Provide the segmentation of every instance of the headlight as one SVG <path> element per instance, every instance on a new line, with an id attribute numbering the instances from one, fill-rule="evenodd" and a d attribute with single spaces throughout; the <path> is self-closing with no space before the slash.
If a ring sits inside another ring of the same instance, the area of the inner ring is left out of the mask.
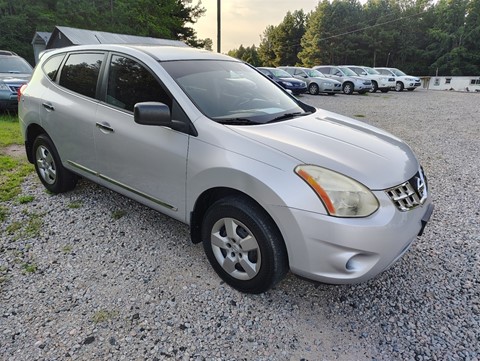
<path id="1" fill-rule="evenodd" d="M 379 205 L 378 201 L 371 191 L 363 185 L 353 179 L 333 171 L 313 165 L 300 165 L 295 168 L 295 173 L 303 179 L 314 191 L 323 203 L 328 212 L 331 216 L 344 217 L 365 217 L 370 215 L 378 209 Z"/>
<path id="2" fill-rule="evenodd" d="M 8 86 L 4 83 L 0 83 L 0 90 L 10 90 Z"/>
<path id="3" fill-rule="evenodd" d="M 289 82 L 284 82 L 282 83 L 286 86 L 291 86 L 289 87 L 293 86 L 293 84 Z"/>
<path id="4" fill-rule="evenodd" d="M 323 85 L 325 87 L 331 87 L 332 85 L 332 83 L 326 82 L 324 82 Z"/>
<path id="5" fill-rule="evenodd" d="M 415 81 L 415 79 L 411 78 L 406 78 L 406 81 L 411 82 L 411 81 Z"/>

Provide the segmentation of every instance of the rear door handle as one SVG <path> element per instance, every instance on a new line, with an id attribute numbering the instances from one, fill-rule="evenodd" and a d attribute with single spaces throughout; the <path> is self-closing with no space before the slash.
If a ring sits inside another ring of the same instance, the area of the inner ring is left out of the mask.
<path id="1" fill-rule="evenodd" d="M 54 111 L 55 110 L 54 106 L 48 103 L 42 103 L 43 107 L 50 111 Z"/>
<path id="2" fill-rule="evenodd" d="M 106 123 L 101 123 L 97 122 L 95 126 L 106 133 L 113 133 L 114 131 L 114 129 L 109 124 L 105 122 Z"/>

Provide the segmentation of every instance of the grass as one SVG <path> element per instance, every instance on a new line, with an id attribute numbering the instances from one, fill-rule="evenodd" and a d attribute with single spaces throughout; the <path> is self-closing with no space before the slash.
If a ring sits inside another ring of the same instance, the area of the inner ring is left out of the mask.
<path id="1" fill-rule="evenodd" d="M 73 209 L 77 209 L 82 207 L 83 203 L 80 201 L 74 201 L 68 204 L 68 208 Z"/>
<path id="2" fill-rule="evenodd" d="M 0 147 L 4 147 L 15 144 L 22 145 L 23 141 L 17 116 L 9 115 L 0 115 Z"/>
<path id="3" fill-rule="evenodd" d="M 4 207 L 0 205 L 0 222 L 3 222 L 7 217 L 9 213 L 7 208 Z"/>
<path id="4" fill-rule="evenodd" d="M 17 199 L 20 204 L 24 204 L 32 202 L 35 199 L 34 196 L 30 195 L 20 195 Z"/>
<path id="5" fill-rule="evenodd" d="M 100 310 L 96 312 L 95 313 L 92 318 L 92 321 L 96 324 L 104 322 L 106 322 L 117 317 L 118 313 L 119 312 L 113 311 L 104 310 Z"/>
<path id="6" fill-rule="evenodd" d="M 32 263 L 24 263 L 22 266 L 22 267 L 26 273 L 33 273 L 37 271 L 37 267 L 36 264 Z"/>
<path id="7" fill-rule="evenodd" d="M 116 220 L 117 220 L 123 217 L 127 214 L 127 212 L 123 210 L 114 210 L 116 211 L 112 211 L 112 218 Z"/>
<path id="8" fill-rule="evenodd" d="M 27 160 L 26 157 L 17 158 L 6 155 L 0 153 L 0 202 L 5 202 L 13 199 L 21 193 L 21 185 L 26 176 L 33 172 L 34 168 Z M 0 115 L 0 151 L 4 148 L 11 145 L 22 145 L 23 141 L 20 130 L 18 119 L 16 116 L 8 115 Z M 28 202 L 28 196 L 27 198 L 23 198 L 23 200 Z"/>
<path id="9" fill-rule="evenodd" d="M 355 114 L 354 117 L 360 118 L 364 118 L 366 116 L 362 114 Z"/>

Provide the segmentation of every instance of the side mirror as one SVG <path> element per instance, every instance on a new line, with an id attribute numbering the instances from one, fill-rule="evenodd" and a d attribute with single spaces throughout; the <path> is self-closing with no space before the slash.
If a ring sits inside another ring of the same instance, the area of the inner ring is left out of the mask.
<path id="1" fill-rule="evenodd" d="M 135 104 L 134 109 L 134 121 L 138 124 L 149 126 L 163 126 L 168 127 L 175 130 L 184 132 L 188 132 L 189 128 L 189 125 L 181 121 L 172 120 L 170 108 L 166 104 L 158 102 L 144 102 Z"/>

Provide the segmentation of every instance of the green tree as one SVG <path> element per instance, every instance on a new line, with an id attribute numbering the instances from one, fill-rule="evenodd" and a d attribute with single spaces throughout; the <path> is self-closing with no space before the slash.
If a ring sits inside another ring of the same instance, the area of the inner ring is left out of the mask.
<path id="1" fill-rule="evenodd" d="M 34 1 L 24 0 L 0 0 L 0 48 L 15 51 L 33 63 L 33 53 L 31 41 L 36 31 L 53 31 L 54 26 L 58 25 L 135 35 L 181 40 L 192 46 L 205 47 L 205 40 L 197 39 L 195 30 L 191 26 L 206 12 L 199 0 L 140 0 L 136 1 L 124 0 L 38 0 Z"/>
<path id="2" fill-rule="evenodd" d="M 243 45 L 239 45 L 241 46 L 237 49 L 229 50 L 228 55 L 244 61 L 254 66 L 259 66 L 263 64 L 261 64 L 257 49 L 255 45 L 253 45 L 250 47 L 246 47 L 246 49 Z"/>
<path id="3" fill-rule="evenodd" d="M 299 63 L 298 53 L 301 51 L 301 40 L 305 32 L 305 28 L 306 16 L 302 9 L 292 12 L 288 12 L 281 23 L 277 26 L 269 26 L 265 31 L 259 47 L 259 54 L 263 64 L 271 66 L 292 65 Z"/>

